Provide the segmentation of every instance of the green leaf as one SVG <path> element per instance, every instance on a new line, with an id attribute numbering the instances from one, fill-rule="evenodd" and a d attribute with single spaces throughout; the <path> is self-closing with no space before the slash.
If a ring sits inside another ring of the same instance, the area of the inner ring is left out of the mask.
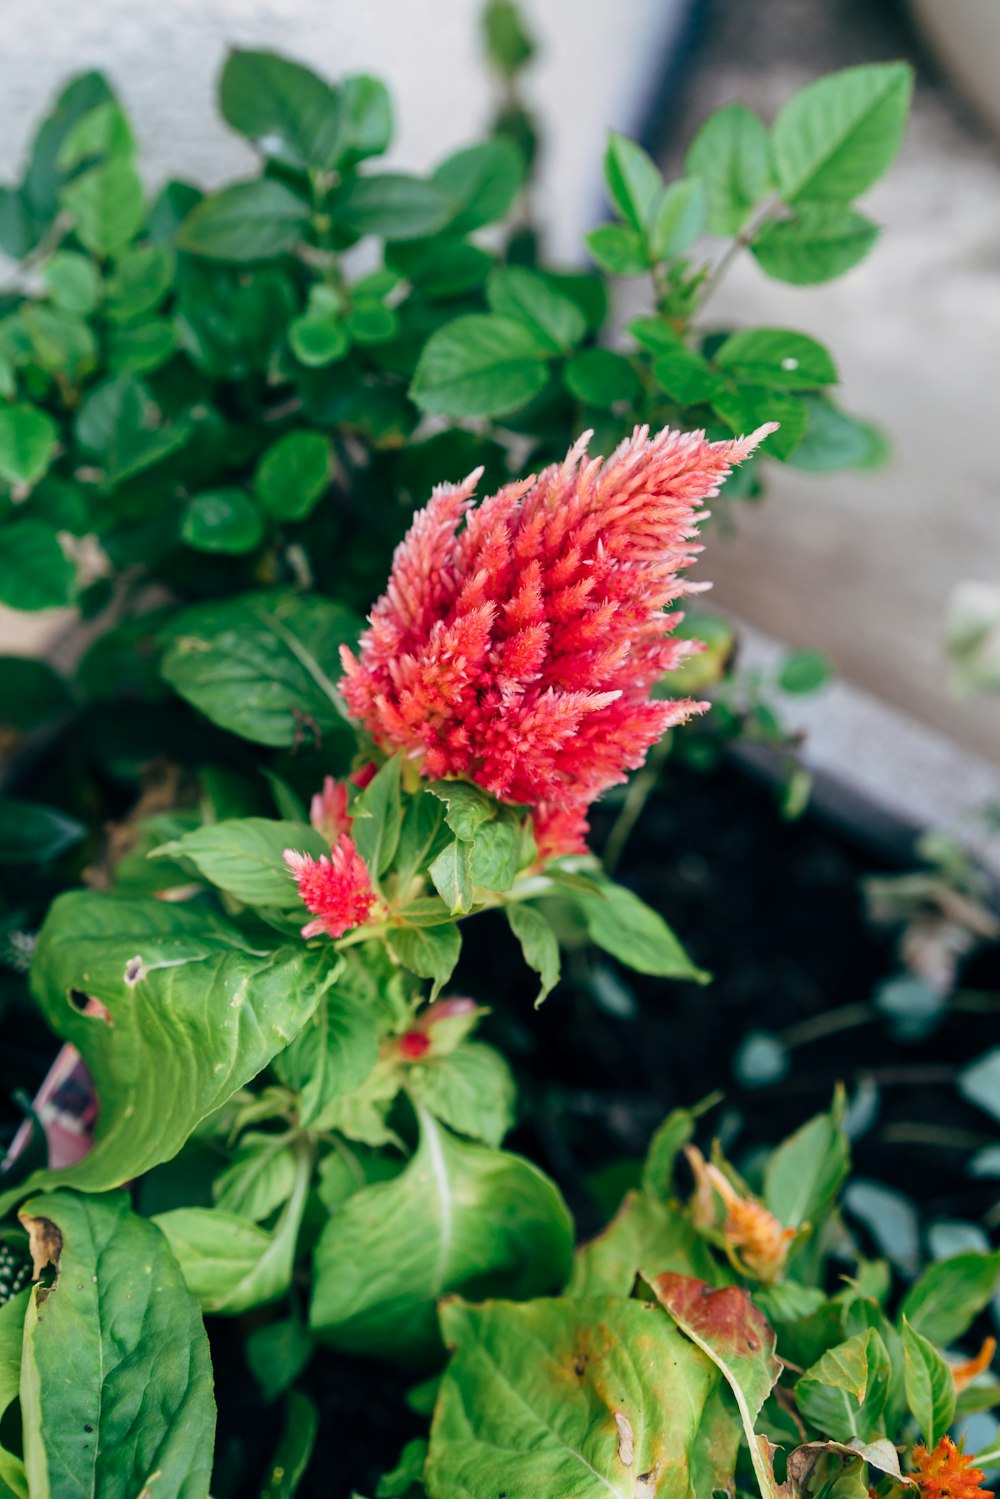
<path id="1" fill-rule="evenodd" d="M 649 233 L 650 254 L 654 261 L 661 262 L 681 255 L 692 246 L 702 232 L 706 214 L 706 199 L 704 187 L 698 177 L 692 176 L 663 187 L 654 203 Z"/>
<path id="2" fill-rule="evenodd" d="M 379 1045 L 379 1025 L 373 1010 L 363 999 L 335 986 L 327 995 L 288 1048 L 276 1060 L 275 1067 L 282 1081 L 297 1092 L 299 1122 L 305 1129 L 314 1125 L 332 1101 L 359 1089 L 370 1075 L 378 1059 Z"/>
<path id="3" fill-rule="evenodd" d="M 175 257 L 169 249 L 160 245 L 138 245 L 130 248 L 118 257 L 106 282 L 103 307 L 108 320 L 117 324 L 126 324 L 144 317 L 159 307 L 171 286 Z"/>
<path id="4" fill-rule="evenodd" d="M 86 835 L 86 827 L 76 819 L 56 809 L 31 801 L 5 797 L 0 803 L 0 865 L 44 864 L 82 841 Z"/>
<path id="5" fill-rule="evenodd" d="M 788 203 L 803 198 L 848 202 L 866 191 L 888 168 L 902 143 L 912 90 L 913 71 L 905 62 L 856 66 L 818 79 L 796 92 L 779 112 L 772 129 L 772 153 L 779 189 Z"/>
<path id="6" fill-rule="evenodd" d="M 974 1319 L 993 1297 L 1000 1281 L 1000 1250 L 987 1254 L 967 1251 L 933 1263 L 911 1287 L 902 1303 L 901 1312 L 913 1329 L 938 1346 L 945 1346 L 959 1339 L 970 1327 Z"/>
<path id="7" fill-rule="evenodd" d="M 25 731 L 62 717 L 72 708 L 73 700 L 69 687 L 48 663 L 22 656 L 0 656 L 0 728 Z"/>
<path id="8" fill-rule="evenodd" d="M 565 386 L 578 400 L 605 409 L 617 402 L 635 402 L 642 393 L 642 384 L 631 363 L 625 356 L 606 349 L 590 348 L 577 354 L 567 362 L 563 374 Z"/>
<path id="9" fill-rule="evenodd" d="M 350 350 L 350 336 L 344 324 L 322 315 L 307 314 L 293 320 L 288 329 L 289 342 L 293 352 L 300 363 L 310 368 L 324 367 L 343 358 Z"/>
<path id="10" fill-rule="evenodd" d="M 452 1130 L 497 1148 L 513 1124 L 517 1087 L 508 1064 L 498 1052 L 484 1043 L 469 1040 L 444 1056 L 432 1055 L 408 1067 L 406 1086 L 412 1097 Z"/>
<path id="11" fill-rule="evenodd" d="M 408 797 L 404 806 L 395 864 L 399 887 L 404 892 L 414 877 L 420 874 L 448 839 L 443 825 L 445 809 L 440 800 L 425 790 L 419 790 L 415 796 Z"/>
<path id="12" fill-rule="evenodd" d="M 213 1201 L 220 1212 L 233 1214 L 256 1223 L 261 1222 L 287 1201 L 294 1189 L 296 1177 L 296 1157 L 286 1135 L 248 1130 L 242 1137 L 230 1161 L 214 1180 L 212 1187 Z"/>
<path id="13" fill-rule="evenodd" d="M 114 157 L 71 181 L 61 192 L 62 203 L 72 218 L 77 237 L 86 249 L 101 257 L 117 254 L 134 238 L 143 224 L 145 209 L 142 184 L 134 164 L 129 159 Z"/>
<path id="14" fill-rule="evenodd" d="M 58 428 L 46 413 L 28 404 L 0 405 L 0 477 L 15 485 L 34 485 L 43 477 L 52 462 L 58 440 Z"/>
<path id="15" fill-rule="evenodd" d="M 754 1469 L 764 1499 L 778 1492 L 755 1433 L 755 1423 L 764 1403 L 781 1374 L 782 1367 L 775 1355 L 775 1340 L 773 1332 L 745 1289 L 734 1287 L 711 1290 L 699 1279 L 668 1272 L 649 1281 L 657 1298 L 681 1332 L 719 1368 L 735 1398 Z"/>
<path id="16" fill-rule="evenodd" d="M 740 386 L 737 392 L 723 391 L 710 398 L 713 408 L 736 434 L 753 430 L 765 421 L 777 421 L 780 427 L 765 438 L 761 450 L 763 454 L 785 461 L 795 452 L 805 433 L 809 417 L 803 398 L 781 390 L 770 389 L 764 386 L 746 384 Z"/>
<path id="17" fill-rule="evenodd" d="M 113 372 L 130 371 L 137 373 L 152 373 L 160 369 L 171 358 L 177 347 L 177 328 L 172 320 L 157 318 L 141 324 L 132 324 L 126 327 L 109 329 L 108 348 L 108 365 Z"/>
<path id="18" fill-rule="evenodd" d="M 534 1002 L 537 1009 L 559 981 L 561 971 L 558 939 L 549 922 L 542 912 L 527 904 L 516 902 L 504 907 L 510 928 L 521 945 L 523 957 L 528 966 L 540 975 L 541 986 Z"/>
<path id="19" fill-rule="evenodd" d="M 515 813 L 509 808 L 501 808 L 497 817 L 483 825 L 477 832 L 471 855 L 471 877 L 474 885 L 491 892 L 505 892 L 512 887 L 522 860 L 523 831 Z"/>
<path id="20" fill-rule="evenodd" d="M 904 1383 L 907 1407 L 917 1423 L 927 1449 L 933 1449 L 947 1432 L 955 1414 L 956 1396 L 955 1380 L 949 1365 L 930 1341 L 912 1328 L 905 1316 L 901 1319 L 904 1354 Z"/>
<path id="21" fill-rule="evenodd" d="M 764 1199 L 767 1207 L 784 1226 L 797 1229 L 806 1224 L 818 1227 L 830 1209 L 849 1170 L 850 1160 L 849 1144 L 836 1110 L 820 1114 L 802 1126 L 776 1149 L 769 1158 L 765 1174 Z"/>
<path id="22" fill-rule="evenodd" d="M 293 1385 L 305 1368 L 313 1351 L 313 1341 L 306 1327 L 294 1316 L 253 1329 L 246 1338 L 245 1348 L 247 1363 L 259 1386 L 265 1402 L 271 1402 Z"/>
<path id="23" fill-rule="evenodd" d="M 431 1499 L 467 1499 L 471 1495 L 543 1496 L 548 1499 L 619 1499 L 656 1492 L 657 1499 L 686 1499 L 693 1491 L 690 1471 L 705 1440 L 704 1423 L 720 1380 L 709 1360 L 679 1333 L 668 1317 L 637 1300 L 606 1296 L 518 1303 L 498 1301 L 475 1307 L 454 1299 L 441 1307 L 442 1332 L 454 1355 L 443 1376 L 433 1424 L 425 1479 Z M 710 1482 L 697 1492 L 710 1493 L 717 1485 Z M 734 1437 L 739 1428 L 728 1418 Z"/>
<path id="24" fill-rule="evenodd" d="M 604 177 L 610 198 L 621 218 L 643 235 L 648 230 L 653 209 L 661 192 L 663 180 L 659 169 L 645 150 L 637 142 L 611 131 L 604 161 Z"/>
<path id="25" fill-rule="evenodd" d="M 42 227 L 34 218 L 31 205 L 24 190 L 20 190 L 0 184 L 0 249 L 12 259 L 21 260 L 28 256 L 35 247 Z"/>
<path id="26" fill-rule="evenodd" d="M 867 1441 L 885 1434 L 881 1426 L 892 1370 L 885 1344 L 877 1331 L 870 1327 L 830 1349 L 798 1379 L 794 1387 L 796 1402 L 803 1417 L 823 1434 L 841 1442 Z"/>
<path id="27" fill-rule="evenodd" d="M 283 851 L 288 848 L 316 857 L 329 854 L 329 843 L 311 826 L 250 816 L 206 824 L 154 850 L 154 857 L 188 860 L 205 879 L 245 905 L 290 910 L 301 905 L 295 883 L 283 861 Z"/>
<path id="28" fill-rule="evenodd" d="M 604 225 L 586 234 L 584 240 L 592 259 L 603 270 L 612 275 L 638 275 L 649 269 L 649 257 L 643 236 L 636 230 L 624 225 Z"/>
<path id="29" fill-rule="evenodd" d="M 451 226 L 454 232 L 466 233 L 503 219 L 511 208 L 524 181 L 525 169 L 523 157 L 510 140 L 496 138 L 459 151 L 445 160 L 433 173 L 433 180 L 442 187 L 459 206 L 459 211 Z"/>
<path id="30" fill-rule="evenodd" d="M 657 382 L 666 392 L 683 405 L 693 405 L 712 399 L 722 388 L 722 379 L 701 355 L 689 349 L 678 338 L 671 346 L 664 345 L 656 355 L 653 366 L 653 375 Z"/>
<path id="31" fill-rule="evenodd" d="M 777 329 L 753 329 L 739 332 L 728 338 L 715 355 L 715 362 L 741 379 L 761 385 L 801 390 L 820 387 L 837 382 L 839 376 L 830 354 L 820 343 L 805 334 Z"/>
<path id="32" fill-rule="evenodd" d="M 289 253 L 299 240 L 308 222 L 308 206 L 289 188 L 273 178 L 260 178 L 230 185 L 203 199 L 184 220 L 177 234 L 177 244 L 182 250 L 213 260 L 243 263 L 272 259 Z"/>
<path id="33" fill-rule="evenodd" d="M 161 1234 L 152 1224 L 132 1213 L 124 1192 L 93 1200 L 62 1191 L 32 1198 L 21 1211 L 40 1262 L 55 1264 L 55 1284 L 33 1288 L 25 1319 L 21 1396 L 26 1468 L 32 1495 L 101 1495 L 101 1499 L 127 1499 L 155 1489 L 162 1497 L 207 1494 L 211 1474 L 215 1423 L 212 1370 L 202 1319 Z"/>
<path id="34" fill-rule="evenodd" d="M 77 384 L 97 366 L 97 343 L 89 325 L 79 316 L 56 306 L 37 302 L 22 308 L 21 319 L 23 328 L 30 338 L 33 361 L 50 373 L 61 375 L 68 384 Z"/>
<path id="35" fill-rule="evenodd" d="M 468 912 L 473 904 L 472 845 L 459 839 L 453 839 L 437 856 L 427 870 L 435 888 L 451 914 L 455 916 Z"/>
<path id="36" fill-rule="evenodd" d="M 638 972 L 664 977 L 681 978 L 703 983 L 708 981 L 708 975 L 692 964 L 663 918 L 630 891 L 602 877 L 595 881 L 595 892 L 573 891 L 573 900 L 583 915 L 590 938 L 595 944 Z"/>
<path id="37" fill-rule="evenodd" d="M 104 103 L 114 99 L 106 80 L 97 72 L 91 71 L 72 78 L 58 94 L 52 109 L 35 136 L 24 182 L 24 195 L 33 214 L 45 225 L 55 217 L 59 204 L 59 190 L 63 182 L 63 174 L 56 165 L 64 142 L 78 122 Z"/>
<path id="38" fill-rule="evenodd" d="M 354 165 L 364 159 L 383 154 L 391 143 L 393 131 L 392 101 L 385 84 L 378 78 L 362 74 L 343 78 L 338 90 L 339 126 L 334 163 L 341 169 Z"/>
<path id="39" fill-rule="evenodd" d="M 461 935 L 457 926 L 450 922 L 444 925 L 390 928 L 387 938 L 388 946 L 401 965 L 419 977 L 434 980 L 431 999 L 436 997 L 453 972 L 459 958 L 461 947 Z"/>
<path id="40" fill-rule="evenodd" d="M 266 450 L 259 461 L 254 478 L 254 486 L 261 503 L 270 514 L 281 520 L 301 520 L 309 515 L 328 488 L 331 476 L 332 450 L 329 438 L 319 432 L 295 431 L 282 436 Z"/>
<path id="41" fill-rule="evenodd" d="M 829 659 L 822 653 L 809 648 L 792 652 L 785 658 L 778 676 L 778 685 L 783 691 L 795 694 L 808 694 L 818 690 L 829 682 L 834 672 Z"/>
<path id="42" fill-rule="evenodd" d="M 314 1403 L 302 1391 L 292 1390 L 288 1399 L 284 1429 L 259 1497 L 259 1499 L 293 1499 L 310 1463 L 319 1431 L 319 1417 Z"/>
<path id="43" fill-rule="evenodd" d="M 52 300 L 58 306 L 70 312 L 85 315 L 93 311 L 97 303 L 99 288 L 99 282 L 96 268 L 93 262 L 85 256 L 72 251 L 57 251 L 42 266 L 42 275 Z"/>
<path id="44" fill-rule="evenodd" d="M 354 177 L 338 192 L 332 210 L 338 223 L 359 236 L 373 235 L 387 240 L 409 240 L 434 234 L 448 224 L 455 212 L 455 200 L 438 182 L 398 173 L 382 173 L 365 177 Z"/>
<path id="45" fill-rule="evenodd" d="M 800 398 L 807 414 L 806 430 L 789 460 L 791 467 L 808 472 L 824 473 L 847 468 L 873 469 L 884 463 L 888 452 L 886 440 L 877 428 L 842 411 L 824 396 L 806 393 Z"/>
<path id="46" fill-rule="evenodd" d="M 575 1296 L 611 1295 L 628 1297 L 640 1270 L 653 1277 L 670 1271 L 716 1283 L 720 1277 L 708 1244 L 678 1209 L 631 1189 L 625 1196 L 613 1220 L 604 1231 L 577 1251 L 567 1294 Z"/>
<path id="47" fill-rule="evenodd" d="M 701 180 L 706 191 L 708 227 L 713 234 L 727 236 L 739 234 L 752 208 L 767 194 L 771 184 L 770 156 L 767 129 L 760 120 L 744 103 L 734 101 L 713 113 L 695 135 L 685 158 L 685 171 Z"/>
<path id="48" fill-rule="evenodd" d="M 676 1160 L 682 1149 L 694 1139 L 695 1119 L 717 1100 L 713 1097 L 693 1110 L 685 1109 L 674 1109 L 661 1123 L 652 1136 L 643 1165 L 641 1178 L 643 1193 L 656 1200 L 669 1203 L 674 1198 L 674 1179 Z"/>
<path id="49" fill-rule="evenodd" d="M 561 1282 L 568 1269 L 572 1238 L 571 1219 L 555 1186 L 530 1163 L 517 1156 L 460 1141 L 421 1108 L 419 1148 L 400 1176 L 355 1193 L 326 1224 L 317 1243 L 310 1327 L 323 1340 L 339 1350 L 419 1364 L 434 1357 L 440 1346 L 436 1323 L 436 1303 L 441 1296 L 473 1285 L 477 1294 L 542 1295 Z"/>
<path id="50" fill-rule="evenodd" d="M 504 78 L 511 78 L 524 68 L 535 54 L 535 44 L 525 27 L 519 6 L 512 0 L 489 0 L 481 17 L 489 61 Z"/>
<path id="51" fill-rule="evenodd" d="M 0 1304 L 0 1421 L 19 1395 L 21 1373 L 24 1319 L 30 1291 L 26 1289 Z M 0 1445 L 0 1499 L 29 1499 L 23 1460 Z"/>
<path id="52" fill-rule="evenodd" d="M 216 724 L 256 743 L 288 747 L 305 737 L 323 735 L 345 727 L 335 684 L 340 675 L 339 645 L 356 642 L 360 623 L 342 606 L 322 598 L 277 592 L 254 594 L 186 610 L 171 627 L 162 668 L 165 681 Z"/>
<path id="53" fill-rule="evenodd" d="M 259 509 L 244 490 L 230 487 L 200 492 L 188 502 L 181 523 L 181 537 L 192 548 L 209 553 L 240 554 L 253 550 L 260 542 L 264 533 L 264 522 Z"/>
<path id="54" fill-rule="evenodd" d="M 359 852 L 376 877 L 383 875 L 393 862 L 399 842 L 401 826 L 401 782 L 402 762 L 400 756 L 394 756 L 384 764 L 352 804 L 352 836 Z"/>
<path id="55" fill-rule="evenodd" d="M 72 601 L 76 584 L 76 571 L 74 565 L 64 553 L 54 528 L 40 521 L 18 520 L 0 530 L 0 603 L 21 611 L 34 611 L 67 606 Z"/>
<path id="56" fill-rule="evenodd" d="M 499 417 L 519 409 L 544 389 L 549 377 L 546 362 L 552 347 L 523 323 L 492 315 L 471 314 L 454 319 L 432 335 L 423 349 L 409 393 L 421 410 L 459 417 Z"/>
<path id="57" fill-rule="evenodd" d="M 136 151 L 136 143 L 128 120 L 117 101 L 112 99 L 99 104 L 76 122 L 66 135 L 59 149 L 56 164 L 60 172 L 69 174 L 84 164 L 113 157 L 133 158 Z"/>
<path id="58" fill-rule="evenodd" d="M 552 353 L 566 352 L 577 344 L 586 334 L 586 319 L 576 303 L 552 288 L 545 277 L 539 273 L 522 267 L 498 267 L 491 273 L 487 285 L 487 297 L 491 310 L 499 316 L 527 326 L 540 342 L 549 344 Z"/>
<path id="59" fill-rule="evenodd" d="M 294 1181 L 274 1230 L 269 1233 L 246 1218 L 219 1208 L 180 1208 L 157 1215 L 153 1220 L 165 1235 L 190 1290 L 205 1311 L 232 1316 L 275 1301 L 289 1292 L 300 1228 L 312 1174 L 312 1148 L 301 1139 L 294 1145 Z"/>
<path id="60" fill-rule="evenodd" d="M 445 821 L 457 838 L 470 842 L 474 841 L 480 828 L 487 822 L 497 816 L 499 805 L 490 795 L 471 783 L 460 781 L 440 781 L 427 784 L 426 791 L 446 805 Z"/>
<path id="61" fill-rule="evenodd" d="M 55 1033 L 78 1048 L 91 1074 L 100 1105 L 93 1150 L 73 1168 L 35 1173 L 28 1186 L 68 1183 L 83 1191 L 102 1191 L 134 1178 L 176 1154 L 198 1124 L 248 1082 L 291 1041 L 316 1006 L 336 971 L 336 955 L 298 945 L 257 952 L 244 936 L 205 909 L 159 901 L 74 891 L 57 898 L 40 932 L 30 977 L 33 994 Z M 108 1010 L 108 1019 L 83 1010 L 88 997 L 99 1001 Z M 24 1194 L 25 1187 L 0 1195 L 0 1208 Z"/>
<path id="62" fill-rule="evenodd" d="M 270 52 L 234 49 L 227 58 L 219 83 L 219 106 L 224 119 L 254 144 L 263 156 L 293 169 L 327 169 L 333 166 L 341 116 L 335 91 L 307 67 Z"/>
<path id="63" fill-rule="evenodd" d="M 750 248 L 761 269 L 770 277 L 796 285 L 820 284 L 844 274 L 868 255 L 880 233 L 879 226 L 862 214 L 841 204 L 804 202 L 797 205 L 794 217 L 766 224 L 752 240 Z"/>
<path id="64" fill-rule="evenodd" d="M 131 373 L 121 373 L 91 389 L 81 404 L 75 419 L 75 436 L 80 445 L 100 466 L 105 487 L 114 488 L 170 456 L 186 443 L 188 435 L 185 430 L 164 424 L 161 412 L 152 399 L 148 388 Z"/>

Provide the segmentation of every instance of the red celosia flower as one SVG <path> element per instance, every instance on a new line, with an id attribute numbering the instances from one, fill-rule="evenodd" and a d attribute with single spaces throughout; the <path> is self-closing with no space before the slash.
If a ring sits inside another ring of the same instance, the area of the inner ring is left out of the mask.
<path id="1" fill-rule="evenodd" d="M 313 795 L 310 806 L 310 821 L 312 826 L 323 835 L 332 846 L 342 834 L 349 832 L 353 822 L 348 810 L 348 800 L 347 785 L 331 776 L 325 776 L 322 791 Z"/>
<path id="2" fill-rule="evenodd" d="M 992 1492 L 979 1488 L 984 1476 L 983 1472 L 973 1466 L 973 1459 L 961 1451 L 949 1437 L 945 1435 L 931 1452 L 924 1445 L 917 1445 L 913 1452 L 915 1475 L 924 1499 L 993 1499 Z"/>
<path id="3" fill-rule="evenodd" d="M 336 939 L 367 921 L 376 899 L 367 867 L 348 834 L 341 834 L 329 857 L 316 858 L 291 850 L 284 850 L 284 860 L 296 881 L 301 899 L 307 908 L 317 918 L 302 928 L 302 935 L 307 938 L 324 933 Z"/>
<path id="4" fill-rule="evenodd" d="M 586 458 L 587 434 L 563 462 L 472 505 L 479 470 L 459 486 L 439 486 L 396 553 L 387 591 L 375 607 L 356 658 L 344 649 L 344 700 L 383 748 L 408 750 L 428 777 L 467 777 L 505 801 L 535 807 L 541 842 L 549 854 L 581 848 L 589 803 L 643 762 L 650 744 L 705 705 L 688 700 L 652 701 L 649 688 L 698 646 L 668 635 L 682 615 L 662 611 L 694 587 L 678 576 L 694 559 L 701 505 L 771 429 L 770 424 L 746 438 L 710 444 L 702 433 L 662 432 L 653 438 L 641 427 L 606 461 Z"/>

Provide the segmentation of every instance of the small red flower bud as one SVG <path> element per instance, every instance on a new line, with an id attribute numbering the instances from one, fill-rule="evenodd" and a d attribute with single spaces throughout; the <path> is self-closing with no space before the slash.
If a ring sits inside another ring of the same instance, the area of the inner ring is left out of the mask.
<path id="1" fill-rule="evenodd" d="M 432 1043 L 426 1033 L 414 1030 L 406 1032 L 399 1038 L 398 1045 L 399 1053 L 405 1061 L 414 1062 L 423 1058 L 430 1049 Z"/>

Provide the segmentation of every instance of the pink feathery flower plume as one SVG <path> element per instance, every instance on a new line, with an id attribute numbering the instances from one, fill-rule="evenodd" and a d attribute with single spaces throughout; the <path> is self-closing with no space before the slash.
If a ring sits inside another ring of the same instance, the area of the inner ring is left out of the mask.
<path id="1" fill-rule="evenodd" d="M 301 899 L 315 919 L 302 928 L 302 937 L 309 938 L 322 934 L 337 938 L 368 920 L 376 900 L 368 869 L 350 836 L 342 832 L 328 856 L 313 857 L 290 849 L 284 851 L 284 861 L 296 881 Z"/>
<path id="2" fill-rule="evenodd" d="M 588 806 L 602 791 L 626 778 L 666 730 L 707 707 L 690 699 L 651 701 L 649 689 L 699 645 L 669 636 L 682 615 L 662 612 L 681 596 L 707 585 L 685 583 L 681 575 L 695 558 L 702 501 L 715 495 L 724 478 L 773 428 L 772 423 L 739 440 L 708 442 L 703 432 L 637 429 L 607 461 L 586 456 L 589 432 L 574 445 L 564 461 L 473 504 L 480 469 L 458 486 L 440 485 L 396 552 L 386 594 L 376 604 L 356 656 L 342 648 L 344 700 L 384 750 L 407 750 L 429 778 L 468 778 L 505 801 L 532 806 L 540 847 L 545 855 L 582 850 Z"/>

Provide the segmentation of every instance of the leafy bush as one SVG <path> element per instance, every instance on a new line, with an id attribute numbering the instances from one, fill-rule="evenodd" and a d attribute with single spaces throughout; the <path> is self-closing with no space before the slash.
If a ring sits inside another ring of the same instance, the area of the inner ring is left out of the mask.
<path id="1" fill-rule="evenodd" d="M 75 604 L 97 631 L 70 683 L 39 662 L 0 663 L 8 741 L 41 756 L 48 802 L 8 800 L 3 811 L 3 954 L 64 1049 L 58 1066 L 98 1117 L 57 1160 L 38 1121 L 27 1128 L 0 1176 L 0 1493 L 206 1496 L 212 1476 L 215 1409 L 204 1317 L 233 1320 L 262 1400 L 284 1400 L 285 1432 L 263 1494 L 293 1494 L 317 1441 L 317 1412 L 302 1384 L 310 1361 L 360 1355 L 413 1371 L 413 1409 L 434 1417 L 429 1439 L 381 1454 L 380 1496 L 707 1495 L 890 1495 L 908 1486 L 975 1499 L 976 1470 L 948 1442 L 954 1416 L 996 1402 L 986 1353 L 947 1361 L 995 1290 L 998 1256 L 970 1251 L 929 1269 L 900 1302 L 886 1265 L 866 1258 L 837 1211 L 850 1160 L 840 1099 L 742 1178 L 718 1148 L 705 1160 L 691 1111 L 671 1115 L 606 1232 L 580 1247 L 558 1185 L 504 1145 L 518 1108 L 511 1064 L 477 1033 L 485 1009 L 447 989 L 474 916 L 503 913 L 541 1002 L 559 981 L 560 951 L 592 944 L 647 975 L 707 982 L 660 915 L 605 872 L 585 844 L 587 814 L 722 674 L 732 645 L 723 626 L 677 612 L 705 500 L 742 463 L 726 494 L 757 494 L 763 458 L 815 470 L 877 462 L 882 440 L 832 400 L 837 368 L 825 348 L 800 331 L 707 326 L 704 306 L 734 254 L 747 249 L 766 273 L 803 286 L 843 273 L 871 248 L 877 228 L 852 205 L 892 161 L 906 120 L 909 72 L 889 63 L 819 79 L 784 106 L 771 130 L 737 103 L 707 121 L 672 184 L 634 142 L 612 136 L 604 170 L 615 219 L 587 237 L 599 274 L 541 270 L 521 197 L 535 140 L 516 82 L 533 49 L 512 5 L 493 0 L 485 29 L 506 93 L 493 136 L 420 178 L 370 167 L 392 139 L 387 91 L 367 76 L 330 86 L 300 65 L 260 52 L 234 52 L 221 77 L 221 113 L 259 149 L 261 174 L 208 195 L 175 182 L 146 204 L 128 120 L 97 74 L 73 80 L 38 133 L 24 179 L 0 201 L 0 244 L 23 263 L 0 320 L 0 600 L 23 610 Z M 610 340 L 608 276 L 649 275 L 650 311 Z M 759 682 L 742 708 L 731 680 L 719 708 L 777 735 Z M 808 691 L 826 672 L 809 652 L 785 664 L 782 687 Z M 358 615 L 382 589 L 391 547 L 413 523 L 366 631 Z M 493 497 L 474 508 L 464 475 L 480 466 Z M 603 466 L 566 447 L 588 426 Z M 711 261 L 696 250 L 704 231 L 730 243 Z M 480 236 L 515 212 L 513 233 Z M 540 477 L 500 490 L 530 464 Z"/>

